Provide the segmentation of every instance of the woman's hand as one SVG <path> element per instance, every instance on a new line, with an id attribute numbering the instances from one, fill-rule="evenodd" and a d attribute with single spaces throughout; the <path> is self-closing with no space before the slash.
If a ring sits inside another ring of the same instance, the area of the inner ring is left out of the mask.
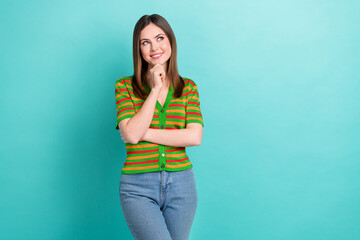
<path id="1" fill-rule="evenodd" d="M 158 63 L 154 67 L 150 69 L 151 81 L 152 88 L 156 88 L 160 89 L 165 81 L 166 77 L 166 73 L 162 65 Z"/>

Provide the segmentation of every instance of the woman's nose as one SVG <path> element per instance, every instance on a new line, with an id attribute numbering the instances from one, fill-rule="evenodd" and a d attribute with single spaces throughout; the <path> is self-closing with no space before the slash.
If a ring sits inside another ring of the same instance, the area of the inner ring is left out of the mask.
<path id="1" fill-rule="evenodd" d="M 158 50 L 158 46 L 155 42 L 154 44 L 151 44 L 151 51 L 154 52 L 156 51 L 154 50 Z"/>

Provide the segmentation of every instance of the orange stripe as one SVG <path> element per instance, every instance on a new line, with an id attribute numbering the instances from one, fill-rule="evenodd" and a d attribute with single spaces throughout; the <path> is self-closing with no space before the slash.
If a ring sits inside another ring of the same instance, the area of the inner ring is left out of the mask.
<path id="1" fill-rule="evenodd" d="M 184 88 L 184 93 L 186 89 L 187 91 L 188 89 L 191 90 L 191 86 L 187 86 L 185 87 Z"/>
<path id="2" fill-rule="evenodd" d="M 166 165 L 167 168 L 178 168 L 186 166 L 191 164 L 191 162 L 187 162 L 187 163 L 175 165 Z"/>
<path id="3" fill-rule="evenodd" d="M 154 165 L 152 166 L 137 167 L 127 167 L 125 168 L 124 166 L 123 170 L 139 170 L 146 169 L 157 168 L 158 166 L 159 165 Z"/>
<path id="4" fill-rule="evenodd" d="M 169 109 L 165 112 L 170 113 L 185 113 L 185 110 L 177 109 L 171 109 L 173 110 Z"/>
<path id="5" fill-rule="evenodd" d="M 199 101 L 199 97 L 197 95 L 193 96 L 188 95 L 190 96 L 187 97 L 187 101 L 189 101 L 189 99 L 193 99 Z"/>
<path id="6" fill-rule="evenodd" d="M 118 93 L 115 95 L 116 100 L 120 98 L 128 97 L 130 96 L 126 93 L 120 93 L 122 92 Z"/>
<path id="7" fill-rule="evenodd" d="M 134 101 L 139 101 L 144 99 L 142 99 L 138 98 L 134 95 L 132 95 L 132 99 L 133 97 Z"/>
<path id="8" fill-rule="evenodd" d="M 119 82 L 117 83 L 116 83 L 115 87 L 121 87 L 125 85 L 120 82 Z"/>
<path id="9" fill-rule="evenodd" d="M 181 99 L 177 100 L 178 99 L 173 99 L 172 98 L 171 103 L 180 103 L 185 104 L 186 103 L 185 99 Z"/>
<path id="10" fill-rule="evenodd" d="M 202 119 L 197 117 L 188 117 L 187 120 L 198 120 L 202 121 Z"/>
<path id="11" fill-rule="evenodd" d="M 154 147 L 158 146 L 158 144 L 143 144 L 141 145 L 127 145 L 126 148 L 127 149 L 141 148 L 145 148 Z"/>
<path id="12" fill-rule="evenodd" d="M 117 119 L 123 118 L 122 117 L 127 115 L 131 115 L 131 116 L 135 114 L 133 113 L 124 113 L 120 115 L 119 115 Z"/>
<path id="13" fill-rule="evenodd" d="M 166 157 L 178 157 L 186 155 L 185 151 L 184 153 L 174 154 L 166 154 Z"/>
<path id="14" fill-rule="evenodd" d="M 126 113 L 124 113 L 118 116 L 117 119 L 118 119 L 124 116 L 129 115 L 134 115 L 134 113 L 130 112 L 131 113 L 128 112 Z"/>
<path id="15" fill-rule="evenodd" d="M 127 103 L 119 104 L 118 103 L 117 110 L 119 110 L 119 108 L 129 105 L 133 106 L 134 105 L 130 102 Z"/>
<path id="16" fill-rule="evenodd" d="M 184 123 L 182 122 L 176 122 L 170 121 L 166 121 L 166 125 L 168 125 L 172 124 L 173 125 L 184 126 Z"/>
<path id="17" fill-rule="evenodd" d="M 199 110 L 199 107 L 189 107 L 186 109 L 191 110 Z"/>
<path id="18" fill-rule="evenodd" d="M 142 159 L 146 159 L 150 158 L 157 157 L 159 156 L 158 152 L 157 154 L 148 155 L 144 156 L 127 157 L 126 160 L 133 160 Z"/>

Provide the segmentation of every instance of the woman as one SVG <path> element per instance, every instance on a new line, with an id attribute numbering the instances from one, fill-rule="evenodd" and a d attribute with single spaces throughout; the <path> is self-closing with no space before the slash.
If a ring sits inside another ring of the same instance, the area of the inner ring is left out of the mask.
<path id="1" fill-rule="evenodd" d="M 197 207 L 198 197 L 192 165 L 185 151 L 185 147 L 201 145 L 204 124 L 200 108 L 199 96 L 196 83 L 188 78 L 179 77 L 177 66 L 177 49 L 175 36 L 168 22 L 158 14 L 142 16 L 136 24 L 133 35 L 134 75 L 121 78 L 116 81 L 115 90 L 117 113 L 116 129 L 119 129 L 127 150 L 127 158 L 121 173 L 119 190 L 121 205 L 125 219 L 130 230 L 135 239 L 153 240 L 181 240 L 188 239 Z"/>

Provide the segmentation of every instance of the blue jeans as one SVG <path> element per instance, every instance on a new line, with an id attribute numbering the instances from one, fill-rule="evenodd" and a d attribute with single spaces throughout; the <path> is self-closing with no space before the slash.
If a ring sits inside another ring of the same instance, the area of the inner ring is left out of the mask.
<path id="1" fill-rule="evenodd" d="M 172 172 L 168 171 L 162 171 L 145 173 L 129 174 L 121 174 L 119 190 L 122 210 L 127 224 L 133 236 L 137 240 L 188 240 L 191 227 L 194 219 L 198 201 L 198 197 L 194 173 L 192 168 L 181 171 Z"/>

